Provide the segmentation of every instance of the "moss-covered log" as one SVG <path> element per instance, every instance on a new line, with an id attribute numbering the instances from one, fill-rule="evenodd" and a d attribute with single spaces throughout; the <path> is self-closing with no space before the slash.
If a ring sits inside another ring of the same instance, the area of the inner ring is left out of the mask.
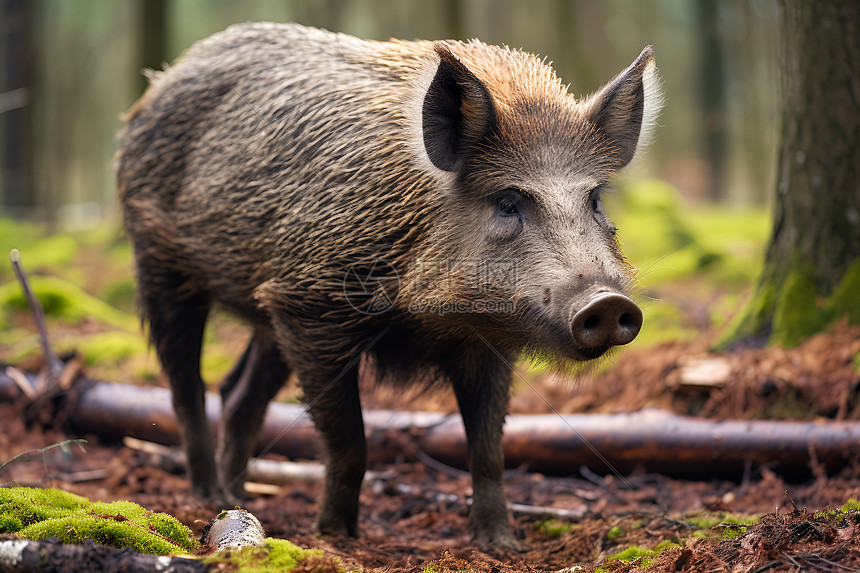
<path id="1" fill-rule="evenodd" d="M 783 100 L 781 141 L 774 205 L 773 228 L 760 281 L 750 303 L 725 342 L 759 340 L 791 346 L 841 317 L 860 324 L 860 85 L 856 71 L 860 68 L 860 4 L 854 0 L 782 0 L 783 52 Z"/>

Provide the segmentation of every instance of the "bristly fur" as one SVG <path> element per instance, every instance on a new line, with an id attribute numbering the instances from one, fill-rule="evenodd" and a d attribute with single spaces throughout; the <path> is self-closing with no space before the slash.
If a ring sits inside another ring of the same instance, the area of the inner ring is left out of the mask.
<path id="1" fill-rule="evenodd" d="M 292 370 L 296 372 L 323 441 L 328 469 L 317 529 L 357 534 L 357 494 L 366 459 L 357 379 L 360 368 L 381 378 L 431 386 L 443 381 L 454 388 L 467 428 L 475 493 L 471 518 L 477 541 L 515 547 L 501 492 L 501 434 L 513 361 L 522 356 L 540 357 L 563 369 L 607 351 L 604 343 L 583 349 L 572 332 L 573 315 L 601 294 L 630 292 L 630 270 L 600 201 L 600 189 L 641 150 L 660 106 L 660 90 L 650 46 L 631 66 L 594 95 L 577 101 L 549 66 L 528 53 L 479 42 L 374 42 L 296 25 L 241 24 L 197 43 L 167 70 L 149 73 L 151 86 L 129 112 L 117 163 L 118 194 L 135 253 L 141 312 L 170 383 L 196 493 L 215 497 L 241 494 L 244 469 L 268 402 Z M 202 400 L 199 360 L 206 314 L 216 301 L 249 321 L 255 330 L 248 348 L 222 385 L 223 412 L 216 468 Z M 355 297 L 395 283 L 388 306 L 378 312 Z"/>

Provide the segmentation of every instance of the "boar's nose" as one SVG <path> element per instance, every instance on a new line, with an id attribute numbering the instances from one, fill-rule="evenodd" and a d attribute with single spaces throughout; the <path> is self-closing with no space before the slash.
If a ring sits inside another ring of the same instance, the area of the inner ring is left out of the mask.
<path id="1" fill-rule="evenodd" d="M 643 319 L 642 313 L 638 306 L 628 297 L 620 294 L 603 292 L 598 294 L 580 310 L 576 312 L 571 320 L 571 328 L 574 339 L 583 349 L 591 349 L 626 344 L 634 340 L 640 330 Z"/>

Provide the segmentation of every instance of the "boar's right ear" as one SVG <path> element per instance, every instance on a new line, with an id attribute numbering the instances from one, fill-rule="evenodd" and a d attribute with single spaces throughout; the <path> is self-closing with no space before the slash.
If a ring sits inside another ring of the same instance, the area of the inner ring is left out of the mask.
<path id="1" fill-rule="evenodd" d="M 630 163 L 638 149 L 642 149 L 648 142 L 652 128 L 662 105 L 662 95 L 652 47 L 648 45 L 631 65 L 585 102 L 586 116 L 606 138 L 615 154 L 615 167 L 620 168 Z"/>
<path id="2" fill-rule="evenodd" d="M 481 140 L 495 123 L 495 111 L 491 96 L 485 85 L 442 43 L 437 43 L 433 46 L 440 59 L 436 73 L 424 98 L 422 110 L 423 139 L 426 151 L 433 165 L 445 171 L 455 171 L 462 165 L 470 146 Z"/>

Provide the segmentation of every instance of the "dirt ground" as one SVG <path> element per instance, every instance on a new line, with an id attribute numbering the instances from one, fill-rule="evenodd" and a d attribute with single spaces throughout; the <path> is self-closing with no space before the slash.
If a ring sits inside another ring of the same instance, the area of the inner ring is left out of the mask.
<path id="1" fill-rule="evenodd" d="M 840 515 L 816 512 L 841 506 L 851 498 L 860 498 L 860 464 L 856 462 L 831 476 L 812 463 L 808 481 L 789 483 L 766 467 L 749 467 L 735 480 L 686 481 L 663 475 L 635 472 L 621 478 L 584 469 L 568 477 L 552 477 L 513 469 L 506 473 L 506 492 L 511 503 L 578 511 L 582 516 L 572 520 L 515 514 L 513 521 L 524 551 L 517 553 L 475 548 L 469 541 L 467 513 L 471 482 L 467 473 L 435 464 L 403 463 L 371 468 L 386 471 L 382 479 L 366 480 L 361 496 L 361 538 L 319 538 L 310 533 L 320 486 L 312 482 L 285 486 L 276 494 L 254 494 L 245 507 L 261 520 L 268 535 L 325 550 L 326 558 L 304 564 L 305 570 L 330 571 L 336 566 L 358 570 L 388 572 L 459 571 L 595 571 L 637 571 L 647 563 L 652 571 L 860 571 L 860 511 Z M 708 340 L 669 344 L 645 351 L 630 350 L 615 357 L 612 369 L 582 376 L 572 383 L 554 375 L 523 372 L 515 385 L 511 410 L 515 413 L 575 413 L 632 411 L 655 406 L 685 415 L 722 419 L 860 419 L 860 377 L 851 361 L 860 351 L 860 328 L 842 324 L 792 350 L 747 348 L 704 361 L 710 386 L 684 383 L 684 369 L 705 357 Z M 52 485 L 92 498 L 105 500 L 130 499 L 150 509 L 173 514 L 198 533 L 219 508 L 190 497 L 185 477 L 147 466 L 135 451 L 85 436 L 90 441 L 83 447 L 56 448 L 8 465 L 0 475 L 0 482 Z M 22 453 L 70 438 L 53 428 L 25 427 L 19 406 L 0 404 L 0 462 Z M 382 388 L 365 392 L 364 407 L 455 411 L 454 398 L 447 393 L 405 396 Z M 678 544 L 645 562 L 644 557 L 629 563 L 606 558 L 633 545 L 651 548 L 666 540 Z M 763 519 L 738 536 L 724 540 L 732 526 L 730 516 L 764 514 Z M 106 477 L 77 483 L 71 477 L 86 469 L 106 469 Z"/>

